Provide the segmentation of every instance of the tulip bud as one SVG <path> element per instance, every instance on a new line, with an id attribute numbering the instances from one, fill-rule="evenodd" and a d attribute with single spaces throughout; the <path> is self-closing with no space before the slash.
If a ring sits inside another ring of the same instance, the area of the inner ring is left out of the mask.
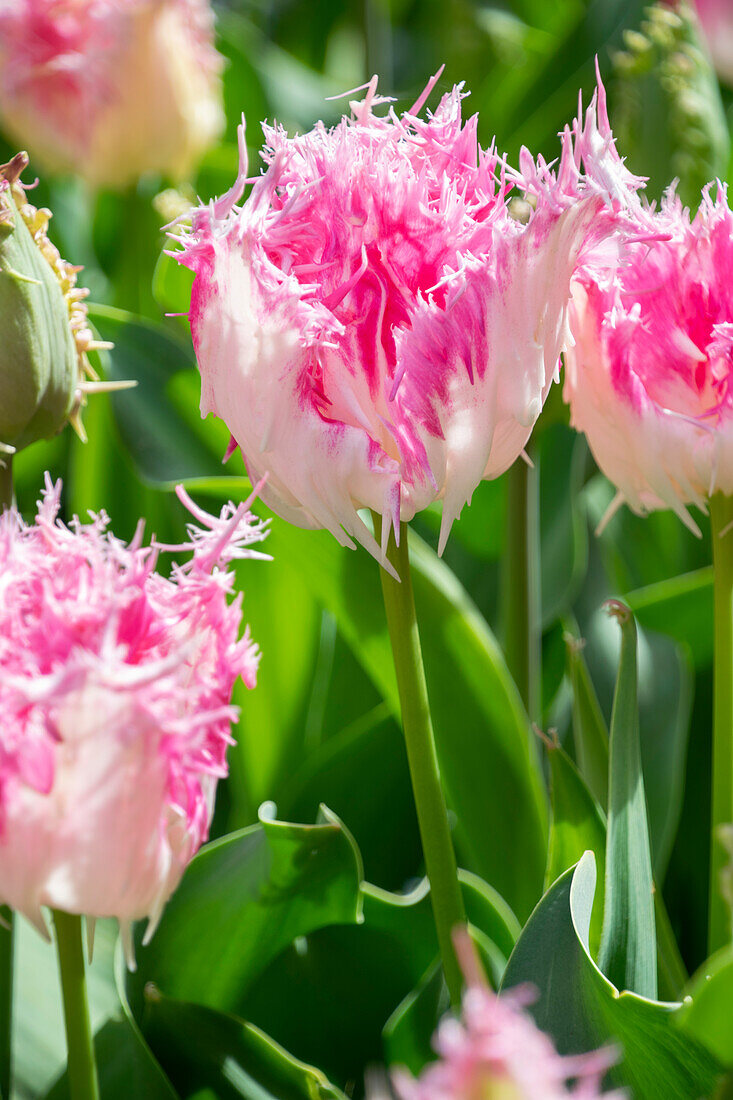
<path id="1" fill-rule="evenodd" d="M 224 126 L 220 77 L 221 59 L 213 46 L 213 17 L 208 0 L 47 0 L 16 0 L 11 4 L 0 4 L 0 107 L 6 132 L 27 144 L 33 155 L 51 171 L 79 173 L 94 186 L 126 187 L 146 172 L 159 172 L 178 178 L 186 176 L 208 146 L 217 138 Z"/>
<path id="2" fill-rule="evenodd" d="M 630 167 L 649 177 L 648 193 L 657 198 L 674 179 L 679 179 L 678 191 L 684 203 L 692 206 L 699 202 L 701 189 L 711 178 L 725 178 L 730 150 L 729 135 L 719 89 L 694 11 L 684 0 L 669 4 L 660 0 L 648 9 L 640 31 L 625 32 L 625 49 L 614 56 L 615 75 L 613 124 L 620 147 L 627 156 Z"/>
<path id="3" fill-rule="evenodd" d="M 78 324 L 76 298 L 80 292 L 73 292 L 76 270 L 65 264 L 44 234 L 51 213 L 30 206 L 17 179 L 28 162 L 26 153 L 19 153 L 7 164 L 0 167 L 0 443 L 17 450 L 41 438 L 48 438 L 61 429 L 73 411 L 78 389 L 79 355 L 70 323 L 70 313 Z"/>

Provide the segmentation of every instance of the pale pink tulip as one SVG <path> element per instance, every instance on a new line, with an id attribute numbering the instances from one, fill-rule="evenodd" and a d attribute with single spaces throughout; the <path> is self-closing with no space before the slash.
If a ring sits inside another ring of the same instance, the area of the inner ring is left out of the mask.
<path id="1" fill-rule="evenodd" d="M 169 580 L 155 571 L 159 547 L 142 547 L 142 527 L 128 546 L 109 533 L 105 514 L 67 528 L 57 519 L 60 489 L 48 479 L 35 523 L 27 526 L 13 508 L 0 515 L 0 897 L 44 931 L 43 905 L 95 917 L 117 917 L 129 952 L 131 922 L 147 916 L 150 935 L 187 864 L 207 836 L 217 782 L 227 772 L 226 757 L 235 710 L 229 702 L 236 677 L 253 687 L 259 656 L 247 630 L 240 640 L 241 598 L 228 602 L 234 575 L 222 567 L 235 558 L 263 556 L 248 548 L 264 536 L 263 525 L 245 510 L 228 505 L 217 519 L 209 516 L 178 492 L 202 527 L 189 527 L 190 544 L 175 548 L 194 552 L 186 565 L 174 565 Z"/>
<path id="2" fill-rule="evenodd" d="M 472 986 L 465 992 L 461 1019 L 447 1018 L 440 1024 L 434 1044 L 440 1060 L 426 1067 L 417 1079 L 400 1070 L 392 1076 L 399 1100 L 551 1100 L 574 1097 L 578 1100 L 621 1099 L 622 1094 L 602 1092 L 602 1077 L 616 1058 L 604 1050 L 572 1057 L 559 1055 L 549 1037 L 538 1029 L 524 1007 L 532 997 L 523 990 L 513 990 L 499 997 L 486 987 Z"/>
<path id="3" fill-rule="evenodd" d="M 585 434 L 599 466 L 618 489 L 615 506 L 625 501 L 638 514 L 661 508 L 672 508 L 693 531 L 699 530 L 687 509 L 689 503 L 703 508 L 713 492 L 733 493 L 733 219 L 723 187 L 714 199 L 707 193 L 693 220 L 674 195 L 666 196 L 656 222 L 661 240 L 630 246 L 614 277 L 598 283 L 583 278 L 575 288 L 570 322 L 575 341 L 566 358 L 565 397 L 570 404 L 572 425 Z"/>
<path id="4" fill-rule="evenodd" d="M 418 116 L 436 76 L 409 113 L 377 115 L 376 78 L 368 86 L 365 100 L 351 104 L 353 114 L 331 130 L 319 122 L 311 132 L 291 138 L 279 127 L 264 126 L 266 172 L 248 181 L 243 128 L 239 177 L 229 194 L 196 212 L 177 258 L 196 272 L 189 317 L 202 380 L 201 415 L 213 412 L 227 423 L 253 480 L 268 475 L 262 498 L 281 516 L 301 526 L 328 528 L 343 545 L 363 544 L 376 556 L 380 551 L 357 511 L 369 507 L 382 515 L 383 548 L 390 531 L 434 500 L 443 500 L 442 549 L 452 523 L 482 477 L 501 475 L 521 453 L 558 367 L 573 271 L 619 224 L 640 183 L 623 168 L 613 144 L 601 87 L 587 112 L 565 134 L 557 173 L 523 151 L 519 173 L 509 170 L 494 148 L 484 151 L 477 144 L 477 116 L 461 123 L 462 89 L 456 86 L 426 120 Z M 514 190 L 527 223 L 514 216 L 509 194 Z M 237 205 L 250 182 L 255 182 L 245 204 Z"/>
<path id="5" fill-rule="evenodd" d="M 733 85 L 733 3 L 729 0 L 694 0 L 716 70 L 721 78 L 726 82 Z"/>
<path id="6" fill-rule="evenodd" d="M 213 18 L 208 0 L 0 0 L 0 112 L 2 128 L 49 170 L 78 173 L 94 185 L 125 187 L 147 172 L 161 172 L 176 178 L 185 176 L 221 132 L 224 124 L 220 82 L 221 59 L 213 46 Z"/>

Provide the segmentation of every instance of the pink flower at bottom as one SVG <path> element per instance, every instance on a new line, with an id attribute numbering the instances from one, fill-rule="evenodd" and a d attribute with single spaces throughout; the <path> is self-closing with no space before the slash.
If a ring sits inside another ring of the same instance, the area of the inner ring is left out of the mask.
<path id="1" fill-rule="evenodd" d="M 524 1008 L 531 996 L 522 988 L 498 996 L 484 986 L 470 986 L 464 995 L 461 1019 L 446 1018 L 439 1027 L 433 1043 L 440 1059 L 425 1068 L 417 1079 L 400 1070 L 392 1074 L 398 1100 L 562 1100 L 573 1096 L 577 1100 L 621 1100 L 624 1094 L 601 1092 L 603 1077 L 615 1058 L 607 1049 L 575 1056 L 559 1056 L 548 1036 L 539 1030 Z"/>
<path id="2" fill-rule="evenodd" d="M 27 525 L 13 508 L 0 517 L 0 898 L 45 932 L 42 905 L 95 917 L 117 917 L 128 949 L 131 922 L 147 916 L 149 936 L 191 857 L 207 837 L 218 779 L 227 774 L 226 755 L 236 711 L 229 703 L 236 678 L 254 687 L 259 654 L 247 631 L 240 640 L 241 596 L 230 602 L 234 576 L 224 566 L 235 558 L 263 556 L 248 547 L 265 536 L 264 526 L 242 507 L 227 505 L 217 519 L 199 510 L 179 488 L 179 495 L 201 525 L 189 527 L 191 561 L 173 566 L 169 580 L 154 570 L 160 546 L 142 547 L 142 524 L 129 546 L 112 536 L 104 513 L 66 527 L 58 519 L 60 483 L 53 486 L 48 478 L 35 523 Z"/>
<path id="3" fill-rule="evenodd" d="M 598 465 L 618 489 L 616 504 L 625 502 L 638 513 L 663 508 L 672 508 L 693 531 L 699 530 L 686 508 L 690 503 L 705 509 L 707 499 L 717 491 L 733 494 L 733 217 L 723 187 L 714 199 L 706 193 L 694 219 L 673 194 L 668 194 L 656 219 L 660 240 L 630 246 L 612 279 L 598 281 L 582 278 L 575 287 L 570 323 L 575 343 L 567 352 L 564 395 L 571 408 L 571 423 L 585 434 Z"/>
<path id="4" fill-rule="evenodd" d="M 254 481 L 267 474 L 263 498 L 280 516 L 303 527 L 326 527 L 345 546 L 360 542 L 377 556 L 380 550 L 357 512 L 368 507 L 383 515 L 383 546 L 391 530 L 436 499 L 443 501 L 442 550 L 452 523 L 483 477 L 498 477 L 519 456 L 541 410 L 564 344 L 571 277 L 592 252 L 603 261 L 603 243 L 621 228 L 640 182 L 626 171 L 614 147 L 601 85 L 588 111 L 565 134 L 557 172 L 523 151 L 519 172 L 511 171 L 495 150 L 478 147 L 476 116 L 462 122 L 462 87 L 454 87 L 426 119 L 419 114 L 437 76 L 408 113 L 377 115 L 376 78 L 368 85 L 365 100 L 351 104 L 353 114 L 330 130 L 320 122 L 307 134 L 290 137 L 279 127 L 265 126 L 264 173 L 257 178 L 244 204 L 238 205 L 248 182 L 243 129 L 239 177 L 228 195 L 196 211 L 176 258 L 195 272 L 189 320 L 202 379 L 201 414 L 214 413 L 226 422 Z M 512 217 L 511 188 L 528 195 L 522 220 Z"/>

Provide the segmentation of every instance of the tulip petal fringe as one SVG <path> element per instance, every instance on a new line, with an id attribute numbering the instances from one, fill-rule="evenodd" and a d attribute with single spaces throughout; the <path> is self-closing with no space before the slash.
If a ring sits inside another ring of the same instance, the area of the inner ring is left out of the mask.
<path id="1" fill-rule="evenodd" d="M 559 364 L 565 342 L 571 280 L 580 266 L 601 271 L 613 261 L 624 235 L 648 236 L 638 192 L 643 182 L 626 170 L 615 149 L 600 82 L 590 106 L 563 135 L 560 163 L 554 168 L 522 149 L 519 172 L 511 169 L 493 145 L 484 151 L 477 143 L 477 115 L 462 122 L 462 85 L 444 95 L 435 113 L 418 116 L 436 75 L 410 112 L 379 115 L 376 77 L 369 83 L 364 100 L 351 103 L 352 115 L 331 129 L 319 122 L 311 132 L 291 138 L 280 126 L 263 125 L 265 173 L 249 179 L 243 124 L 239 131 L 240 169 L 232 190 L 175 227 L 176 258 L 195 272 L 189 319 L 202 378 L 201 409 L 225 419 L 253 480 L 269 475 L 262 499 L 282 517 L 303 527 L 325 527 L 345 546 L 361 543 L 384 564 L 388 534 L 434 500 L 443 500 L 442 551 L 452 524 L 482 478 L 499 476 L 521 454 Z M 381 547 L 358 514 L 363 507 L 377 511 L 384 519 Z"/>
<path id="2" fill-rule="evenodd" d="M 233 600 L 234 574 L 225 567 L 234 560 L 267 557 L 253 548 L 267 534 L 267 524 L 250 515 L 249 503 L 225 506 L 218 518 L 201 511 L 181 488 L 178 495 L 197 520 L 188 527 L 189 540 L 174 549 L 191 553 L 190 561 L 172 565 L 169 579 L 154 571 L 162 545 L 143 546 L 142 521 L 128 546 L 112 535 L 103 511 L 84 524 L 75 518 L 68 527 L 58 519 L 61 486 L 47 478 L 35 523 L 28 526 L 14 508 L 0 516 L 0 761 L 0 900 L 21 912 L 45 935 L 42 906 L 98 917 L 117 917 L 128 959 L 132 964 L 130 922 L 148 916 L 148 939 L 189 860 L 208 835 L 217 780 L 227 774 L 226 755 L 237 710 L 229 703 L 236 678 L 253 688 L 260 654 L 247 629 L 240 639 L 241 593 Z"/>

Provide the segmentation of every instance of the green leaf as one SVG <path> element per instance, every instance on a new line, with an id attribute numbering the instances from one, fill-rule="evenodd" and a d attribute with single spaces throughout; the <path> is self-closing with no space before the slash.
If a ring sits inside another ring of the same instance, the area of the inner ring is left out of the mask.
<path id="1" fill-rule="evenodd" d="M 366 883 L 362 887 L 363 923 L 325 927 L 288 947 L 255 981 L 239 1010 L 299 1058 L 318 1064 L 340 1087 L 362 1078 L 366 1065 L 384 1061 L 382 1034 L 385 1023 L 436 961 L 438 950 L 427 879 L 408 893 L 395 894 Z M 474 935 L 500 973 L 517 933 L 519 924 L 504 902 L 475 876 L 462 872 L 461 877 L 464 902 Z M 427 1021 L 425 1041 L 438 1020 Z"/>
<path id="2" fill-rule="evenodd" d="M 599 877 L 603 883 L 605 864 L 606 830 L 605 815 L 590 793 L 577 768 L 559 744 L 550 744 L 547 753 L 550 767 L 551 817 L 546 883 L 548 887 L 567 870 L 575 865 L 587 849 L 593 851 L 599 871 Z M 602 887 L 593 910 L 590 929 L 591 950 L 596 953 L 600 941 L 603 912 L 604 912 Z"/>
<path id="3" fill-rule="evenodd" d="M 648 585 L 628 593 L 624 598 L 642 626 L 671 636 L 689 647 L 696 667 L 704 667 L 712 663 L 713 647 L 713 576 L 712 565 Z"/>
<path id="4" fill-rule="evenodd" d="M 587 667 L 582 651 L 584 643 L 570 631 L 565 632 L 567 670 L 572 689 L 573 699 L 572 707 L 574 744 L 579 770 L 600 806 L 605 812 L 608 798 L 608 735 L 604 718 Z"/>
<path id="5" fill-rule="evenodd" d="M 651 858 L 638 728 L 637 675 L 637 634 L 635 620 L 626 607 L 617 601 L 612 601 L 606 606 L 620 624 L 622 634 L 621 651 L 609 742 L 609 799 L 607 828 L 605 905 L 599 965 L 604 974 L 619 987 L 653 999 L 657 995 L 656 945 Z"/>
<path id="6" fill-rule="evenodd" d="M 165 994 L 228 1011 L 237 1011 L 250 984 L 272 959 L 293 940 L 327 924 L 357 922 L 360 917 L 359 885 L 362 875 L 359 853 L 345 827 L 325 807 L 317 824 L 309 826 L 276 821 L 261 811 L 259 824 L 207 845 L 193 858 L 178 889 L 169 902 L 158 930 L 148 947 L 138 949 L 138 974 L 130 980 L 132 1007 L 139 1017 L 142 984 L 152 980 Z"/>
<path id="7" fill-rule="evenodd" d="M 540 893 L 546 855 L 546 801 L 536 752 L 526 717 L 493 634 L 455 577 L 428 547 L 411 533 L 412 566 L 416 605 L 441 772 L 449 802 L 458 812 L 456 835 L 463 862 L 500 892 L 520 918 L 527 915 Z M 280 524 L 272 533 L 269 551 L 298 567 L 311 590 L 335 618 L 345 638 L 396 716 L 399 720 L 399 702 L 379 586 L 378 565 L 362 551 L 343 550 L 327 532 L 308 532 Z M 509 849 L 515 854 L 510 861 L 504 857 Z M 520 816 L 514 812 L 519 804 L 524 808 Z"/>
<path id="8" fill-rule="evenodd" d="M 627 1088 L 635 1100 L 698 1100 L 711 1095 L 721 1068 L 701 1043 L 675 1026 L 680 1004 L 658 1002 L 630 992 L 619 992 L 594 963 L 587 944 L 596 881 L 594 856 L 588 851 L 575 868 L 564 873 L 543 897 L 526 925 L 510 959 L 502 985 L 506 989 L 528 981 L 540 991 L 532 1012 L 539 1027 L 551 1035 L 560 1053 L 586 1052 L 610 1043 L 619 1049 L 620 1060 L 609 1075 L 613 1084 Z"/>
<path id="9" fill-rule="evenodd" d="M 233 1016 L 201 1006 L 164 997 L 156 988 L 146 988 L 143 1022 L 145 1036 L 182 1097 L 188 1097 L 201 1088 L 210 1087 L 221 1100 L 346 1100 L 343 1093 L 330 1084 L 319 1070 L 296 1059 L 259 1029 Z"/>
<path id="10" fill-rule="evenodd" d="M 243 562 L 236 567 L 236 590 L 244 592 L 244 617 L 262 653 L 255 691 L 249 691 L 240 679 L 234 687 L 233 702 L 240 707 L 240 717 L 235 734 L 236 743 L 229 751 L 230 776 L 227 785 L 229 804 L 227 832 L 247 825 L 255 818 L 257 806 L 265 799 L 279 799 L 282 786 L 305 756 L 304 733 L 319 645 L 321 618 L 320 608 L 299 575 L 287 562 L 275 558 L 272 562 L 262 563 Z M 261 549 L 269 551 L 269 539 Z"/>
<path id="11" fill-rule="evenodd" d="M 733 1003 L 733 947 L 726 947 L 709 958 L 692 978 L 684 991 L 683 1004 L 676 1018 L 676 1022 L 685 1033 L 694 1037 L 702 1044 L 726 1067 L 733 1067 L 733 1028 L 731 1024 L 731 1007 Z"/>

